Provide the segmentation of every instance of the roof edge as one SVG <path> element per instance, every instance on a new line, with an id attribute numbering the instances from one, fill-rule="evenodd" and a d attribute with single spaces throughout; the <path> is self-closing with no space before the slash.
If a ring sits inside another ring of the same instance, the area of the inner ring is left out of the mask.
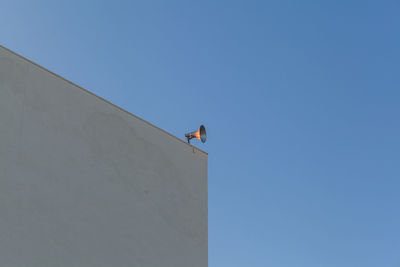
<path id="1" fill-rule="evenodd" d="M 145 120 L 122 108 L 103 98 L 84 88 L 55 73 L 42 66 L 11 50 L 7 48 L 0 44 L 0 47 L 8 52 L 13 54 L 20 58 L 53 75 L 76 87 L 85 92 L 114 107 L 115 108 L 119 109 L 120 111 L 124 112 L 133 117 L 140 120 L 146 124 L 160 131 L 181 142 L 188 146 L 193 148 L 205 154 L 206 156 L 209 153 L 197 147 L 185 142 L 185 141 L 170 133 Z"/>

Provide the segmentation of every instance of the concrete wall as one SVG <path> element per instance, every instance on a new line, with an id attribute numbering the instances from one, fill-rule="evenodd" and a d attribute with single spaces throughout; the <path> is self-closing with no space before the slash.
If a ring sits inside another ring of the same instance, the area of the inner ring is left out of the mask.
<path id="1" fill-rule="evenodd" d="M 207 266 L 207 154 L 195 148 L 140 119 L 0 46 L 0 266 L 129 266 L 186 267 Z"/>

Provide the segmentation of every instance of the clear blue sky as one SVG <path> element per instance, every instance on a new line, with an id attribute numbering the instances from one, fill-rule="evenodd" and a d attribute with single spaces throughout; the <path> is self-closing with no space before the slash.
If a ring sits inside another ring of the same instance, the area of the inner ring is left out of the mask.
<path id="1" fill-rule="evenodd" d="M 209 267 L 261 266 L 282 267 L 339 267 L 400 266 L 400 48 L 400 1 L 217 1 L 177 1 L 171 0 L 119 1 L 32 1 L 2 0 L 0 7 L 0 43 L 13 50 L 179 137 L 205 123 L 210 137 L 206 144 L 194 143 L 209 153 Z"/>

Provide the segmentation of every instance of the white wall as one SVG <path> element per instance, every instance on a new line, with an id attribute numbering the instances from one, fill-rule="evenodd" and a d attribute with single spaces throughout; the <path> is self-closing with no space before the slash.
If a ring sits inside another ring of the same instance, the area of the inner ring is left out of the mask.
<path id="1" fill-rule="evenodd" d="M 0 266 L 180 266 L 184 267 L 207 266 L 207 154 L 185 143 L 157 128 L 5 49 L 0 46 Z"/>

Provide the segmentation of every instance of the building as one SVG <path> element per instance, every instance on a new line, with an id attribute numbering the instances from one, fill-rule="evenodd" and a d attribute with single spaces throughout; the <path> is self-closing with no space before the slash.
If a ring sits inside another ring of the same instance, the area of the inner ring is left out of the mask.
<path id="1" fill-rule="evenodd" d="M 202 267 L 208 265 L 207 153 L 183 141 L 5 48 L 0 46 L 0 266 L 163 266 Z"/>

